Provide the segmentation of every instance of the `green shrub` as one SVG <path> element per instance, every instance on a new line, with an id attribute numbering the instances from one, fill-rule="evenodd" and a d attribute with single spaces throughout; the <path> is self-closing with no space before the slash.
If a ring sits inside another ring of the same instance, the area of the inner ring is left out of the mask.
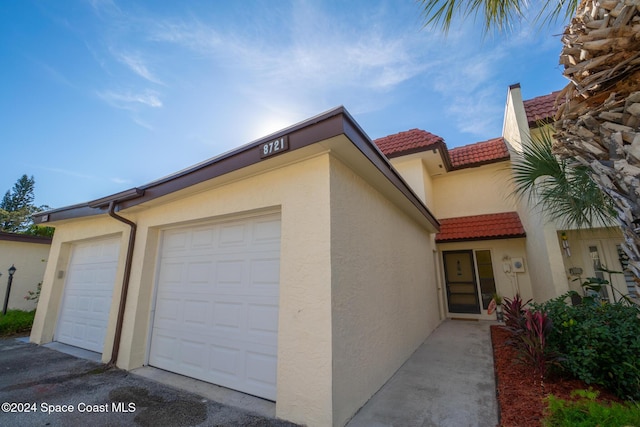
<path id="1" fill-rule="evenodd" d="M 572 393 L 572 397 L 578 397 L 577 401 L 568 401 L 559 399 L 552 395 L 547 398 L 547 412 L 542 424 L 546 427 L 607 427 L 640 426 L 640 405 L 630 403 L 623 405 L 617 403 L 605 404 L 596 402 L 598 393 L 591 390 L 576 390 Z"/>
<path id="2" fill-rule="evenodd" d="M 0 310 L 0 336 L 6 336 L 30 331 L 32 326 L 35 314 L 35 311 L 8 310 L 6 314 L 2 316 L 2 310 Z"/>
<path id="3" fill-rule="evenodd" d="M 548 337 L 548 346 L 562 356 L 561 366 L 572 375 L 589 384 L 598 384 L 607 388 L 623 399 L 640 400 L 640 321 L 637 308 L 621 303 L 586 303 L 575 306 L 566 305 L 565 300 L 568 294 L 539 305 L 535 305 L 535 309 L 546 311 L 551 318 L 554 326 Z"/>

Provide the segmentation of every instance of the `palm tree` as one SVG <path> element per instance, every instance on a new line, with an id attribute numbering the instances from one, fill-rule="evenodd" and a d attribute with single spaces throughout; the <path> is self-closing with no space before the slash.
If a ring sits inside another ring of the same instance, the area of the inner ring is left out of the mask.
<path id="1" fill-rule="evenodd" d="M 640 3 L 636 0 L 547 0 L 535 18 L 542 21 L 550 21 L 562 16 L 573 17 L 563 33 L 560 61 L 565 67 L 563 74 L 571 81 L 558 96 L 559 111 L 556 117 L 553 152 L 572 163 L 577 162 L 587 168 L 596 184 L 611 200 L 624 237 L 623 249 L 629 258 L 629 270 L 640 279 Z M 533 12 L 526 9 L 527 3 L 519 0 L 421 0 L 427 25 L 441 26 L 447 32 L 454 17 L 484 14 L 485 30 L 493 29 L 504 30 Z"/>
<path id="2" fill-rule="evenodd" d="M 578 229 L 589 228 L 595 225 L 610 226 L 614 224 L 616 218 L 612 203 L 599 188 L 592 178 L 588 168 L 567 159 L 561 159 L 552 152 L 553 139 L 550 133 L 543 131 L 538 139 L 534 139 L 523 145 L 523 151 L 516 153 L 512 166 L 515 195 L 519 197 L 527 198 L 530 203 L 539 207 L 553 220 L 558 222 L 565 228 L 573 228 Z"/>

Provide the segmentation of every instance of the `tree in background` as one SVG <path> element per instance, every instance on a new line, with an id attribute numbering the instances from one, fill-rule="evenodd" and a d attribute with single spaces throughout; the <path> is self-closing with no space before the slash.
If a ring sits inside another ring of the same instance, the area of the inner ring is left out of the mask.
<path id="1" fill-rule="evenodd" d="M 640 279 L 640 3 L 636 0 L 546 0 L 538 13 L 526 7 L 530 4 L 523 0 L 421 0 L 427 25 L 441 26 L 446 33 L 455 16 L 484 15 L 485 30 L 504 30 L 528 16 L 548 22 L 563 16 L 567 19 L 573 17 L 563 33 L 560 62 L 565 68 L 563 74 L 570 82 L 561 92 L 557 100 L 559 109 L 556 119 L 553 152 L 565 159 L 586 166 L 598 186 L 610 199 L 624 238 L 623 248 L 629 259 L 629 270 Z"/>
<path id="2" fill-rule="evenodd" d="M 26 174 L 17 180 L 12 189 L 6 192 L 0 203 L 0 231 L 23 234 L 50 236 L 53 234 L 53 228 L 36 226 L 33 222 L 32 215 L 50 208 L 46 205 L 38 207 L 34 205 L 35 195 L 35 181 L 32 175 L 30 178 Z"/>

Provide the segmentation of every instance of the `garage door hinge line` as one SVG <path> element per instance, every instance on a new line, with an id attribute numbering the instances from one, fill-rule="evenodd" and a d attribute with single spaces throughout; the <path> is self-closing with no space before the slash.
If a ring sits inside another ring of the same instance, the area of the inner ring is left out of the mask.
<path id="1" fill-rule="evenodd" d="M 125 305 L 127 297 L 131 269 L 133 257 L 133 251 L 135 243 L 135 238 L 137 229 L 137 225 L 133 222 L 115 213 L 116 199 L 109 202 L 109 209 L 108 214 L 113 218 L 130 226 L 129 240 L 127 250 L 122 288 L 118 311 L 116 327 L 112 351 L 112 355 L 108 365 L 116 365 L 120 344 L 123 323 L 124 317 Z"/>

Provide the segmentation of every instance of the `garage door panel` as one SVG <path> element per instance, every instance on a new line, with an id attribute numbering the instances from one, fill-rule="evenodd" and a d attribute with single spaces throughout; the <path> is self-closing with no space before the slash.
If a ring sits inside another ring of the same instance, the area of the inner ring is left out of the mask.
<path id="1" fill-rule="evenodd" d="M 242 351 L 234 347 L 224 345 L 225 340 L 219 339 L 220 344 L 212 344 L 208 347 L 210 351 L 209 355 L 208 366 L 210 373 L 209 378 L 214 381 L 220 381 L 221 378 L 228 381 L 234 381 L 239 372 L 242 359 Z"/>
<path id="2" fill-rule="evenodd" d="M 268 215 L 164 232 L 159 264 L 156 306 L 152 333 L 149 364 L 168 370 L 271 399 L 275 398 L 280 258 L 280 215 Z"/>
<path id="3" fill-rule="evenodd" d="M 102 352 L 105 338 L 116 275 L 119 249 L 119 239 L 111 239 L 74 245 L 72 250 L 55 337 L 56 341 L 98 352 Z"/>
<path id="4" fill-rule="evenodd" d="M 247 247 L 247 236 L 248 232 L 246 224 L 237 224 L 230 224 L 224 225 L 220 227 L 220 237 L 219 244 L 221 248 L 232 248 Z"/>
<path id="5" fill-rule="evenodd" d="M 244 271 L 246 270 L 244 261 L 235 259 L 224 259 L 217 261 L 216 268 L 215 285 L 222 287 L 228 286 L 232 286 L 234 287 L 242 285 L 243 275 Z"/>
<path id="6" fill-rule="evenodd" d="M 280 232 L 281 224 L 279 219 L 265 219 L 256 221 L 253 224 L 253 239 L 254 245 L 259 244 L 271 244 L 279 246 L 280 242 Z"/>
<path id="7" fill-rule="evenodd" d="M 185 326 L 189 328 L 206 328 L 208 323 L 207 319 L 209 310 L 208 303 L 204 301 L 191 300 L 193 301 L 185 301 L 184 320 Z"/>
<path id="8" fill-rule="evenodd" d="M 222 333 L 237 333 L 242 327 L 243 318 L 245 313 L 244 305 L 242 302 L 234 301 L 225 301 L 221 299 L 212 303 L 213 307 L 212 320 L 213 329 Z"/>
<path id="9" fill-rule="evenodd" d="M 277 338 L 278 326 L 278 306 L 275 304 L 247 304 L 248 314 L 248 333 L 255 337 L 257 339 L 267 338 L 268 339 Z"/>
<path id="10" fill-rule="evenodd" d="M 188 284 L 192 285 L 205 284 L 209 284 L 211 279 L 210 278 L 214 269 L 213 261 L 209 260 L 203 260 L 199 261 L 195 261 L 191 262 L 187 265 L 187 280 Z"/>
<path id="11" fill-rule="evenodd" d="M 268 386 L 276 383 L 276 370 L 277 358 L 271 354 L 255 352 L 247 352 L 246 356 L 248 363 L 246 364 L 247 368 L 246 374 L 249 381 L 258 384 L 262 387 Z"/>
<path id="12" fill-rule="evenodd" d="M 180 303 L 180 298 L 176 295 L 161 295 L 163 296 L 158 295 L 156 306 L 155 323 L 161 325 L 163 321 L 177 321 L 179 317 L 180 313 L 179 305 Z"/>

